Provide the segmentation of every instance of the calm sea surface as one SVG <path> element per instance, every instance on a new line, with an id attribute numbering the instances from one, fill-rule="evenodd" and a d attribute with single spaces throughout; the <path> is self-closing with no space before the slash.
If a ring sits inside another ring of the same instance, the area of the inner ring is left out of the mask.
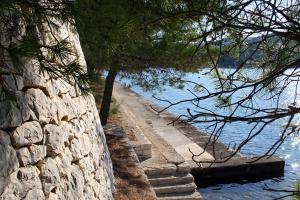
<path id="1" fill-rule="evenodd" d="M 280 147 L 276 154 L 286 160 L 285 173 L 283 177 L 275 178 L 251 183 L 246 181 L 238 183 L 221 184 L 198 189 L 204 198 L 209 200 L 228 199 L 236 200 L 251 199 L 272 199 L 280 197 L 286 194 L 281 192 L 271 192 L 264 189 L 266 185 L 271 188 L 278 189 L 293 190 L 298 179 L 300 180 L 300 136 L 296 137 L 290 138 Z M 161 87 L 161 91 L 148 92 L 137 86 L 132 86 L 132 90 L 138 93 L 154 103 L 163 106 L 168 105 L 164 102 L 152 98 L 153 92 L 158 98 L 167 99 L 174 102 L 180 100 L 191 98 L 194 96 L 186 89 L 193 90 L 194 86 L 189 83 L 184 83 L 184 89 L 180 89 L 166 85 Z M 252 155 L 260 155 L 264 153 L 271 144 L 272 141 L 275 141 L 283 127 L 284 121 L 279 121 L 269 126 L 267 126 L 264 131 L 241 151 L 243 154 Z M 242 123 L 235 123 L 237 124 L 232 124 L 225 129 L 220 139 L 220 141 L 226 144 L 241 141 L 246 135 L 250 129 L 249 125 Z M 194 81 L 200 83 L 213 90 L 215 85 L 212 79 L 208 76 L 203 76 L 203 71 L 198 73 L 186 73 L 182 79 Z M 294 101 L 295 84 L 293 84 L 285 90 L 280 102 L 284 107 Z M 190 107 L 192 111 L 194 106 L 190 103 L 186 103 L 170 108 L 170 111 L 177 115 L 186 113 L 186 109 Z M 274 102 L 265 100 L 268 95 L 261 95 L 261 97 L 255 100 L 255 106 L 258 108 L 266 107 L 274 105 Z M 200 104 L 211 110 L 216 110 L 215 102 L 210 100 L 208 101 L 204 101 Z M 251 75 L 251 73 L 257 75 L 257 71 L 253 70 L 249 70 Z M 240 95 L 244 94 L 248 91 L 243 91 L 239 94 L 237 94 L 236 99 Z M 196 124 L 201 129 L 205 128 L 203 124 Z M 128 84 L 129 80 L 124 81 L 122 82 Z M 300 104 L 299 94 L 297 98 Z M 226 113 L 226 110 L 220 112 Z"/>

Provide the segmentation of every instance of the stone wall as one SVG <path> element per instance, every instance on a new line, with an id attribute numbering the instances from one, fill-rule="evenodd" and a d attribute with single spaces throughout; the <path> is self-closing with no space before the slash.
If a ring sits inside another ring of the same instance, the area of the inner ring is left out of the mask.
<path id="1" fill-rule="evenodd" d="M 90 94 L 82 94 L 75 83 L 68 83 L 59 78 L 54 78 L 39 70 L 39 64 L 35 59 L 28 57 L 22 61 L 24 71 L 20 73 L 14 73 L 12 63 L 7 58 L 5 62 L 8 70 L 1 74 L 2 86 L 14 94 L 15 100 L 1 99 L 0 104 L 0 199 L 26 199 L 30 200 L 39 199 L 112 199 L 112 193 L 114 189 L 113 180 L 112 166 L 103 131 L 95 104 L 94 97 Z M 56 25 L 54 36 L 46 26 L 36 32 L 41 38 L 41 43 L 50 44 L 55 35 L 55 40 L 67 39 L 72 46 L 74 54 L 67 57 L 69 61 L 75 60 L 83 66 L 86 66 L 78 36 L 72 25 L 53 19 Z M 10 36 L 1 35 L 1 45 L 9 45 Z M 4 57 L 9 58 L 9 54 L 3 51 Z"/>

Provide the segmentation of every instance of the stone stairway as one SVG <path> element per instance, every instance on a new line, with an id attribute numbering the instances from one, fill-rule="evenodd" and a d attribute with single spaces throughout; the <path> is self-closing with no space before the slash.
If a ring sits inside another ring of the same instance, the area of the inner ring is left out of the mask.
<path id="1" fill-rule="evenodd" d="M 135 134 L 137 136 L 141 133 L 147 134 L 148 138 L 152 141 L 151 147 L 149 148 L 150 152 L 150 156 L 146 156 L 142 153 L 140 153 L 138 146 L 148 146 L 148 139 L 146 138 L 142 140 L 138 139 L 138 141 L 133 144 L 134 149 L 136 152 L 141 163 L 141 165 L 147 176 L 149 181 L 159 200 L 198 200 L 202 199 L 201 195 L 196 190 L 197 186 L 194 182 L 194 178 L 190 173 L 191 170 L 189 165 L 182 156 L 181 156 L 162 138 L 158 135 L 152 133 L 151 128 L 145 123 L 139 122 L 139 124 L 135 123 L 138 121 L 130 112 L 123 110 L 123 114 L 125 112 L 128 118 L 127 118 L 134 127 L 136 129 Z M 147 144 L 146 144 L 142 141 L 147 141 Z"/>
<path id="2" fill-rule="evenodd" d="M 150 183 L 154 190 L 158 199 L 161 200 L 198 200 L 202 199 L 200 194 L 196 191 L 196 187 L 193 176 L 188 172 L 190 171 L 188 167 L 184 168 L 179 168 L 177 167 L 174 171 L 174 167 L 169 165 L 161 165 L 160 168 L 151 169 L 147 168 L 144 163 L 143 169 L 147 169 L 145 171 Z"/>
<path id="3" fill-rule="evenodd" d="M 167 122 L 159 122 L 159 120 L 155 120 L 158 116 L 146 109 L 144 100 L 132 92 L 126 91 L 117 85 L 115 85 L 114 92 L 114 97 L 121 103 L 120 108 L 132 130 L 137 140 L 135 143 L 135 150 L 137 153 L 142 167 L 149 180 L 149 181 L 159 200 L 201 200 L 202 198 L 200 194 L 196 189 L 197 187 L 194 182 L 194 178 L 190 173 L 191 169 L 190 166 L 186 160 L 180 153 L 186 154 L 190 146 L 193 150 L 196 144 L 195 144 L 188 140 L 176 129 L 174 127 L 166 126 Z M 146 149 L 147 155 L 141 154 L 138 147 L 142 144 L 147 146 L 150 142 L 151 148 Z M 163 133 L 174 135 L 174 138 L 166 138 Z M 146 138 L 140 140 L 138 136 L 141 135 Z M 182 148 L 175 149 L 173 146 L 182 146 Z M 148 151 L 152 152 L 150 155 Z"/>

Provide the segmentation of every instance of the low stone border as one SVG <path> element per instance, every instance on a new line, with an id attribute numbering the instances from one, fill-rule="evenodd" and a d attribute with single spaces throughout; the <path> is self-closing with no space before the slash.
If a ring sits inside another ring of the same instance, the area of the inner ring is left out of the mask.
<path id="1" fill-rule="evenodd" d="M 119 126 L 115 124 L 109 123 L 104 129 L 113 165 L 114 173 L 116 181 L 115 183 L 116 191 L 114 195 L 114 199 L 121 200 L 157 200 L 156 196 L 152 188 L 146 175 L 141 166 L 137 156 L 126 134 L 123 129 Z"/>

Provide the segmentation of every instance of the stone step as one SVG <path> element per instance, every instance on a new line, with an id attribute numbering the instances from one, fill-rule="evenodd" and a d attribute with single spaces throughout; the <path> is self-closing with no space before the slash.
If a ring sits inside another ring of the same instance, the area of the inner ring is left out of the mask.
<path id="1" fill-rule="evenodd" d="M 203 199 L 199 192 L 196 191 L 192 193 L 184 193 L 176 194 L 172 193 L 168 194 L 157 195 L 158 200 L 201 200 Z"/>
<path id="2" fill-rule="evenodd" d="M 173 194 L 177 193 L 175 194 L 181 193 L 185 193 L 194 192 L 196 190 L 196 186 L 195 183 L 189 183 L 187 184 L 176 185 L 164 186 L 159 186 L 153 187 L 154 191 L 155 191 L 156 195 L 162 194 L 175 193 Z"/>
<path id="3" fill-rule="evenodd" d="M 171 175 L 161 175 L 149 176 L 148 178 L 150 182 L 150 183 L 153 187 L 157 186 L 161 186 L 165 185 L 169 186 L 176 185 L 192 183 L 194 182 L 194 179 L 192 175 L 188 173 L 189 174 L 178 174 L 170 176 Z"/>
<path id="4" fill-rule="evenodd" d="M 133 112 L 131 107 L 129 102 L 129 104 L 121 104 L 121 106 L 130 121 L 136 122 L 135 123 L 139 130 L 147 139 L 151 143 L 158 147 L 159 150 L 164 156 L 168 161 L 169 163 L 176 164 L 176 165 L 184 162 L 185 160 L 181 155 L 177 153 L 175 149 L 164 139 L 154 131 L 153 127 L 146 122 L 143 118 L 143 117 L 138 116 L 137 113 Z M 124 90 L 122 90 L 118 84 L 114 84 L 114 91 L 119 91 L 114 93 L 114 97 L 120 102 L 122 102 L 122 98 L 120 94 L 124 92 Z M 136 94 L 132 92 L 133 93 L 131 93 L 134 97 Z M 142 106 L 144 110 L 145 109 L 143 104 Z M 128 96 L 128 94 L 125 95 Z"/>
<path id="5" fill-rule="evenodd" d="M 150 177 L 157 175 L 170 175 L 170 176 L 178 174 L 185 174 L 190 173 L 190 166 L 185 162 L 180 164 L 176 166 L 176 165 L 170 163 L 166 163 L 160 164 L 154 161 L 154 162 L 141 162 L 143 169 L 149 178 Z"/>
<path id="6" fill-rule="evenodd" d="M 166 163 L 166 164 L 149 163 L 149 164 L 142 163 L 142 165 L 143 169 L 148 177 L 155 175 L 173 175 L 177 173 L 176 170 L 176 166 L 173 164 Z"/>

